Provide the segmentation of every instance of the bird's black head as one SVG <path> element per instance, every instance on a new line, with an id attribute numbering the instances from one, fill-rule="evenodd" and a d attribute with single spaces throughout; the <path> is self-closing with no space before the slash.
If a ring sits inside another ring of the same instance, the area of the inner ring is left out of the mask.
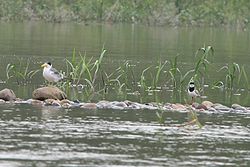
<path id="1" fill-rule="evenodd" d="M 47 62 L 47 64 L 51 66 L 52 65 L 51 62 Z"/>
<path id="2" fill-rule="evenodd" d="M 188 84 L 192 85 L 190 84 L 194 85 L 194 82 L 192 81 Z"/>

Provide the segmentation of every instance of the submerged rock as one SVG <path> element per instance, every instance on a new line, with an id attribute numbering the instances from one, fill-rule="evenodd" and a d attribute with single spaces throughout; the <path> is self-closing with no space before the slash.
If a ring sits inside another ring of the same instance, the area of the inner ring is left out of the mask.
<path id="1" fill-rule="evenodd" d="M 5 88 L 6 89 L 1 90 L 0 93 L 0 99 L 7 101 L 15 101 L 16 100 L 16 96 L 14 92 L 13 91 L 13 90 Z"/>
<path id="2" fill-rule="evenodd" d="M 196 109 L 197 109 L 200 104 L 196 102 L 194 102 L 193 104 L 192 102 L 192 107 Z"/>
<path id="3" fill-rule="evenodd" d="M 194 102 L 192 105 L 193 108 L 200 111 L 204 110 L 208 110 L 208 109 L 205 105 L 197 103 L 198 102 Z"/>
<path id="4" fill-rule="evenodd" d="M 232 104 L 232 108 L 236 110 L 240 110 L 243 111 L 247 110 L 246 107 L 244 107 L 238 104 Z"/>
<path id="5" fill-rule="evenodd" d="M 122 108 L 126 108 L 127 106 L 128 105 L 124 102 L 113 101 L 115 102 L 111 102 L 112 107 L 113 106 L 116 106 Z"/>
<path id="6" fill-rule="evenodd" d="M 94 103 L 81 103 L 80 106 L 80 108 L 89 109 L 97 109 L 97 105 Z"/>
<path id="7" fill-rule="evenodd" d="M 57 101 L 53 101 L 52 106 L 61 106 L 59 102 Z"/>
<path id="8" fill-rule="evenodd" d="M 44 105 L 44 102 L 39 100 L 31 99 L 27 99 L 29 100 L 24 101 L 24 103 L 35 105 Z"/>
<path id="9" fill-rule="evenodd" d="M 67 99 L 62 99 L 64 100 L 59 101 L 60 105 L 68 104 L 72 104 L 75 103 Z"/>
<path id="10" fill-rule="evenodd" d="M 215 103 L 215 105 L 214 103 L 212 107 L 218 111 L 223 111 L 221 112 L 226 111 L 230 111 L 230 108 L 221 104 L 217 103 Z"/>
<path id="11" fill-rule="evenodd" d="M 100 101 L 96 104 L 97 108 L 105 109 L 106 108 L 110 108 L 110 104 L 109 101 L 103 100 L 101 101 Z"/>
<path id="12" fill-rule="evenodd" d="M 143 105 L 145 108 L 145 109 L 154 110 L 158 109 L 163 110 L 167 110 L 163 107 L 165 107 L 165 105 L 163 105 L 153 102 L 149 102 L 151 103 L 147 103 Z"/>
<path id="13" fill-rule="evenodd" d="M 134 103 L 128 100 L 125 100 L 124 103 L 126 103 L 127 106 L 129 106 L 133 104 Z"/>
<path id="14" fill-rule="evenodd" d="M 0 104 L 6 103 L 5 102 L 5 100 L 1 99 L 0 100 Z"/>
<path id="15" fill-rule="evenodd" d="M 123 102 L 115 101 L 111 102 L 107 101 L 101 101 L 96 104 L 96 107 L 102 109 L 115 109 L 119 110 L 126 109 L 133 109 L 137 110 L 141 109 L 145 109 L 154 110 L 159 108 L 157 107 L 152 103 L 143 104 L 135 102 L 127 101 L 127 100 Z"/>
<path id="16" fill-rule="evenodd" d="M 171 106 L 173 110 L 181 111 L 186 110 L 187 110 L 186 106 L 183 105 L 179 103 L 175 103 L 177 104 L 172 104 Z"/>
<path id="17" fill-rule="evenodd" d="M 16 104 L 21 104 L 26 102 L 22 99 L 18 98 L 16 98 L 14 102 Z"/>
<path id="18" fill-rule="evenodd" d="M 210 112 L 214 112 L 218 111 L 214 108 L 212 107 L 207 110 Z"/>
<path id="19" fill-rule="evenodd" d="M 51 99 L 46 99 L 45 102 L 45 106 L 61 106 L 60 101 L 59 100 Z"/>
<path id="20" fill-rule="evenodd" d="M 135 102 L 131 102 L 131 103 L 128 107 L 128 109 L 143 109 L 143 104 L 142 104 Z"/>
<path id="21" fill-rule="evenodd" d="M 106 109 L 117 109 L 119 110 L 124 109 L 128 107 L 127 104 L 128 103 L 115 101 L 111 102 L 107 101 L 103 100 L 103 101 L 98 102 L 96 105 L 97 108 Z"/>
<path id="22" fill-rule="evenodd" d="M 60 105 L 64 108 L 71 108 L 72 106 L 72 105 L 68 103 L 64 103 Z"/>
<path id="23" fill-rule="evenodd" d="M 168 103 L 164 104 L 163 108 L 166 110 L 174 110 L 172 108 L 172 104 L 171 103 Z"/>
<path id="24" fill-rule="evenodd" d="M 65 93 L 58 88 L 56 87 L 52 87 L 48 86 L 50 87 L 45 87 L 39 88 L 33 91 L 32 95 L 33 99 L 40 100 L 52 99 L 59 100 L 67 99 L 67 97 Z"/>

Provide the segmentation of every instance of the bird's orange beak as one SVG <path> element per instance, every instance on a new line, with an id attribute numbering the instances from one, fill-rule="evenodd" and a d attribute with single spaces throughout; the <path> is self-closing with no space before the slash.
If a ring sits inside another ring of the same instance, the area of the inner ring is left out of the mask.
<path id="1" fill-rule="evenodd" d="M 42 67 L 47 67 L 47 64 L 45 63 L 40 66 Z"/>

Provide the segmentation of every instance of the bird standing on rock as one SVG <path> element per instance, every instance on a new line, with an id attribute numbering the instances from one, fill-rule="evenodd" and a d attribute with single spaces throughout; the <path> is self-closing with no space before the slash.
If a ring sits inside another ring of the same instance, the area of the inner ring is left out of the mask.
<path id="1" fill-rule="evenodd" d="M 60 73 L 54 68 L 52 68 L 52 64 L 50 62 L 46 62 L 48 63 L 44 63 L 44 64 L 40 66 L 43 67 L 43 77 L 49 82 L 53 82 L 51 83 L 55 82 L 54 83 L 59 81 L 63 79 L 63 75 Z"/>
<path id="2" fill-rule="evenodd" d="M 189 84 L 188 90 L 188 94 L 192 99 L 191 104 L 193 104 L 195 100 L 195 97 L 199 97 L 200 95 L 199 91 L 195 89 L 195 85 L 193 80 L 191 80 Z"/>

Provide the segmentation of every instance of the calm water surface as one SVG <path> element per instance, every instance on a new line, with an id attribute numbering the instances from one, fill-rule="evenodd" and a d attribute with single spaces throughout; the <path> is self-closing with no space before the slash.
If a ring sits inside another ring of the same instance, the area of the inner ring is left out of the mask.
<path id="1" fill-rule="evenodd" d="M 31 60 L 30 69 L 40 69 L 40 65 L 46 61 L 51 61 L 58 70 L 66 71 L 65 59 L 71 57 L 74 48 L 78 51 L 86 54 L 89 59 L 92 57 L 96 60 L 99 56 L 102 48 L 105 47 L 107 51 L 103 64 L 105 71 L 111 72 L 126 61 L 130 61 L 131 64 L 135 66 L 134 70 L 139 82 L 141 71 L 150 65 L 155 65 L 160 58 L 163 61 L 172 59 L 179 54 L 179 66 L 184 72 L 194 68 L 194 56 L 197 49 L 205 45 L 210 45 L 214 47 L 215 55 L 209 58 L 211 62 L 206 83 L 211 86 L 214 82 L 220 80 L 225 81 L 225 71 L 217 72 L 223 66 L 235 62 L 245 66 L 247 72 L 250 73 L 250 67 L 248 66 L 250 50 L 249 44 L 250 36 L 249 31 L 242 31 L 219 28 L 180 28 L 150 27 L 139 25 L 128 25 L 124 24 L 114 25 L 97 25 L 67 24 L 58 24 L 44 23 L 29 22 L 25 23 L 1 23 L 0 30 L 0 56 L 1 60 L 0 65 L 0 80 L 6 80 L 6 73 L 4 72 L 8 63 L 18 63 L 18 60 L 25 63 L 29 59 Z M 204 93 L 210 101 L 219 102 L 228 105 L 235 103 L 239 103 L 243 105 L 249 105 L 250 97 L 248 91 L 232 92 L 238 96 L 229 97 L 227 92 L 216 90 L 212 90 L 210 86 Z M 28 86 L 17 86 L 14 79 L 6 84 L 0 84 L 0 88 L 8 87 L 14 90 L 19 98 L 30 98 L 32 91 L 44 82 L 40 71 Z M 159 96 L 162 102 L 172 102 L 173 95 L 166 91 L 162 91 Z M 146 102 L 155 101 L 155 97 L 147 97 L 147 99 L 142 101 Z M 107 100 L 117 100 L 117 96 L 111 94 Z M 125 97 L 128 99 L 140 101 L 137 97 Z M 184 103 L 184 97 L 174 101 L 180 102 Z M 245 88 L 245 85 L 238 85 L 238 88 Z"/>
<path id="2" fill-rule="evenodd" d="M 193 126 L 181 126 L 188 121 L 187 113 L 165 112 L 166 121 L 164 126 L 159 125 L 157 121 L 155 111 L 132 111 L 102 110 L 64 109 L 44 107 L 36 107 L 23 104 L 18 105 L 0 104 L 0 166 L 145 166 L 250 166 L 250 150 L 249 146 L 250 140 L 250 113 L 199 113 L 200 122 L 205 126 L 200 130 Z M 194 55 L 196 50 L 205 44 L 214 46 L 215 54 L 211 59 L 212 67 L 209 71 L 209 83 L 217 79 L 223 78 L 223 74 L 216 72 L 220 67 L 228 63 L 235 62 L 246 66 L 246 71 L 250 73 L 250 69 L 248 66 L 250 50 L 249 44 L 250 36 L 249 31 L 239 31 L 226 29 L 194 28 L 183 28 L 149 27 L 138 25 L 93 25 L 34 23 L 1 23 L 0 30 L 0 80 L 6 80 L 5 70 L 8 63 L 16 63 L 19 58 L 23 63 L 30 59 L 32 69 L 39 69 L 41 64 L 46 61 L 51 61 L 57 69 L 65 70 L 65 58 L 70 58 L 73 48 L 84 53 L 89 57 L 98 58 L 104 44 L 107 52 L 104 62 L 104 68 L 111 71 L 117 65 L 121 64 L 126 60 L 131 61 L 140 70 L 151 64 L 155 64 L 159 59 L 168 60 L 179 54 L 181 66 L 185 69 L 191 69 L 194 64 Z M 230 98 L 227 92 L 207 88 L 205 92 L 208 100 L 229 105 L 236 103 L 249 106 L 250 99 L 247 91 L 238 92 L 237 96 Z M 44 83 L 40 72 L 29 85 L 19 86 L 14 81 L 0 84 L 1 89 L 7 87 L 13 89 L 18 96 L 25 99 L 30 98 L 33 90 Z M 173 95 L 166 91 L 162 91 L 159 96 L 162 102 L 172 102 Z M 143 101 L 148 102 L 155 101 L 155 97 L 147 96 Z M 106 98 L 110 100 L 121 100 L 115 94 Z M 126 96 L 129 100 L 140 101 L 136 96 Z"/>

